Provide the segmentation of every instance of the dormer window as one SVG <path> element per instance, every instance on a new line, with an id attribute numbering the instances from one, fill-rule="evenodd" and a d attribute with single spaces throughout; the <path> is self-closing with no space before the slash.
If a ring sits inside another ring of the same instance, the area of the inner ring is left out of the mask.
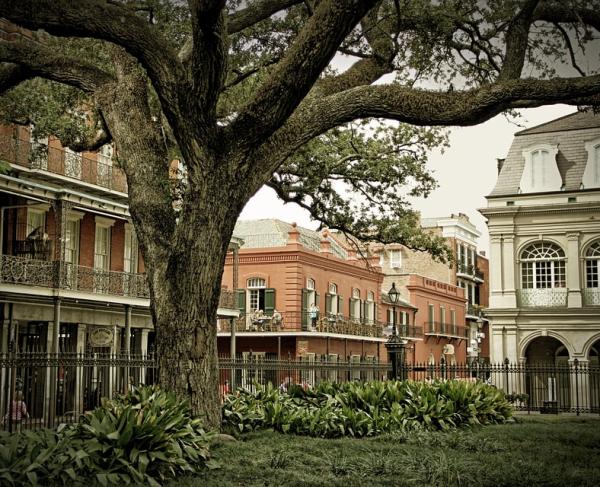
<path id="1" fill-rule="evenodd" d="M 558 170 L 556 162 L 556 157 L 558 150 L 557 146 L 552 146 L 545 144 L 522 151 L 525 162 L 520 184 L 520 189 L 522 193 L 526 193 L 552 191 L 560 191 L 563 185 L 562 178 Z"/>
<path id="2" fill-rule="evenodd" d="M 585 144 L 586 151 L 588 152 L 588 158 L 582 180 L 582 184 L 583 188 L 600 188 L 600 138 Z"/>

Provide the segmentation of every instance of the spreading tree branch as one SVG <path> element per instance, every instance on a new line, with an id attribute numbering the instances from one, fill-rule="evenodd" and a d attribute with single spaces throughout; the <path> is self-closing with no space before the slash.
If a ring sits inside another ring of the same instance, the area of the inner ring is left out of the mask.
<path id="1" fill-rule="evenodd" d="M 5 81 L 0 83 L 0 93 L 24 80 L 39 77 L 76 87 L 88 93 L 94 92 L 100 86 L 106 83 L 114 81 L 114 77 L 96 66 L 80 59 L 66 56 L 41 44 L 31 41 L 6 41 L 0 40 L 0 62 L 12 63 L 13 67 L 4 65 L 5 70 L 13 70 L 12 76 L 9 72 Z M 14 64 L 20 66 L 17 73 L 14 68 Z"/>
<path id="2" fill-rule="evenodd" d="M 272 74 L 260 87 L 255 96 L 241 111 L 238 117 L 229 127 L 229 134 L 234 134 L 240 146 L 254 146 L 267 137 L 283 124 L 306 95 L 334 55 L 342 41 L 375 2 L 375 0 L 324 0 L 319 3 L 313 15 L 288 50 L 285 56 L 274 69 Z"/>
<path id="3" fill-rule="evenodd" d="M 43 29 L 55 36 L 90 37 L 111 42 L 121 46 L 142 63 L 153 83 L 160 98 L 164 101 L 163 107 L 167 112 L 177 105 L 177 88 L 181 87 L 182 81 L 187 79 L 184 75 L 183 68 L 170 45 L 158 30 L 126 6 L 112 4 L 99 0 L 79 0 L 75 2 L 68 0 L 21 0 L 16 2 L 12 0 L 0 0 L 0 11 L 3 17 L 17 24 L 34 30 Z"/>
<path id="4" fill-rule="evenodd" d="M 516 79 L 520 77 L 524 65 L 526 52 L 528 45 L 528 37 L 531 24 L 533 20 L 533 13 L 540 0 L 527 0 L 524 5 L 509 26 L 506 35 L 506 44 L 504 60 L 498 79 L 500 81 L 511 79 Z"/>
<path id="5" fill-rule="evenodd" d="M 259 0 L 252 2 L 244 9 L 230 13 L 227 19 L 227 30 L 229 34 L 236 33 L 257 23 L 268 18 L 272 15 L 280 11 L 302 2 L 302 0 Z"/>

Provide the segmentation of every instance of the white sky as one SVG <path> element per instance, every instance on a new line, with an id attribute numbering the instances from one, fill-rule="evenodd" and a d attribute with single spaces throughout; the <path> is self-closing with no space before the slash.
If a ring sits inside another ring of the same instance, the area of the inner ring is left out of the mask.
<path id="1" fill-rule="evenodd" d="M 523 127 L 510 122 L 506 117 L 500 115 L 478 126 L 452 128 L 450 134 L 450 147 L 442 154 L 437 151 L 432 153 L 429 158 L 428 167 L 434 171 L 440 187 L 426 199 L 420 198 L 414 200 L 413 205 L 425 218 L 443 216 L 461 212 L 465 213 L 483 234 L 480 240 L 479 248 L 489 253 L 489 240 L 484 218 L 476 209 L 487 206 L 485 196 L 491 192 L 497 178 L 497 158 L 503 158 L 507 155 L 514 133 L 526 127 L 530 127 L 546 122 L 575 111 L 575 107 L 563 105 L 557 105 L 531 109 L 520 110 L 522 117 L 516 121 Z M 240 217 L 242 219 L 276 218 L 289 222 L 296 222 L 302 226 L 314 229 L 319 225 L 311 220 L 309 213 L 293 204 L 283 204 L 271 189 L 265 187 L 256 194 L 245 207 Z"/>

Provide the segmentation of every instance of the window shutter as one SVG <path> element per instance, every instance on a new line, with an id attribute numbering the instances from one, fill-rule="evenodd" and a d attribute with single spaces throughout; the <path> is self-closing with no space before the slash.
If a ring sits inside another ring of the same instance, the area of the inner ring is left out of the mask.
<path id="1" fill-rule="evenodd" d="M 391 324 L 392 322 L 392 310 L 388 308 L 387 311 L 386 315 L 387 317 L 387 324 Z"/>
<path id="2" fill-rule="evenodd" d="M 302 292 L 301 299 L 301 318 L 302 330 L 306 331 L 308 328 L 310 319 L 308 312 L 308 293 L 309 293 L 308 289 L 302 289 L 301 294 Z"/>
<path id="3" fill-rule="evenodd" d="M 337 313 L 343 315 L 343 300 L 342 296 L 338 296 L 338 308 Z"/>
<path id="4" fill-rule="evenodd" d="M 320 305 L 320 297 L 319 293 L 316 293 L 315 291 L 315 304 L 318 308 Z"/>
<path id="5" fill-rule="evenodd" d="M 354 310 L 353 301 L 355 301 L 351 298 L 349 298 L 349 314 L 350 318 L 355 318 L 354 313 L 355 312 Z"/>
<path id="6" fill-rule="evenodd" d="M 331 313 L 332 295 L 328 293 L 326 293 L 325 296 L 325 310 L 326 314 L 330 314 Z"/>
<path id="7" fill-rule="evenodd" d="M 271 288 L 267 289 L 265 289 L 265 309 L 264 311 L 266 315 L 272 315 L 275 308 L 275 289 Z"/>
<path id="8" fill-rule="evenodd" d="M 375 303 L 373 303 L 373 321 L 376 322 L 377 322 L 378 318 L 378 313 L 377 315 L 378 309 L 377 304 Z"/>
<path id="9" fill-rule="evenodd" d="M 237 296 L 237 300 L 238 306 L 237 306 L 241 313 L 245 313 L 246 311 L 246 290 L 244 289 L 238 289 L 237 291 L 236 289 Z"/>

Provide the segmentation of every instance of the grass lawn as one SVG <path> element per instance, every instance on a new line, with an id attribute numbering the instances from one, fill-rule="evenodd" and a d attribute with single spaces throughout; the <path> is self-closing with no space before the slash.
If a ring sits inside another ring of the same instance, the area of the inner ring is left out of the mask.
<path id="1" fill-rule="evenodd" d="M 265 432 L 244 435 L 238 442 L 215 445 L 212 450 L 219 467 L 194 478 L 178 479 L 170 487 L 203 486 L 370 486 L 452 486 L 457 485 L 482 486 L 597 486 L 600 482 L 600 418 L 592 417 L 540 416 L 518 416 L 517 423 L 442 433 L 434 432 L 382 436 L 368 439 L 349 439 L 327 440 Z"/>

